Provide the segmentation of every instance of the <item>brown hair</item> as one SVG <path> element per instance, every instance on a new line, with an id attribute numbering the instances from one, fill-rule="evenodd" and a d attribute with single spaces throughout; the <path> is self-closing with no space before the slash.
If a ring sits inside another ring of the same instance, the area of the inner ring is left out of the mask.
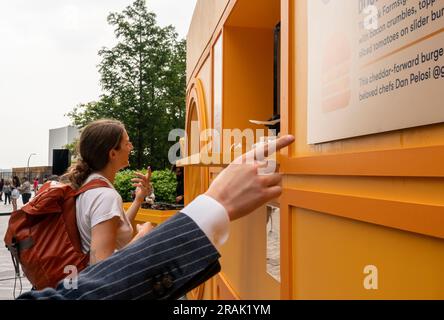
<path id="1" fill-rule="evenodd" d="M 125 129 L 123 124 L 119 121 L 114 120 L 102 119 L 91 123 L 82 130 L 79 142 L 77 147 L 80 156 L 76 164 L 71 167 L 66 174 L 61 177 L 62 182 L 71 184 L 74 188 L 78 189 L 92 172 L 102 170 L 107 164 L 109 160 L 109 151 L 114 149 L 119 150 L 122 137 Z"/>

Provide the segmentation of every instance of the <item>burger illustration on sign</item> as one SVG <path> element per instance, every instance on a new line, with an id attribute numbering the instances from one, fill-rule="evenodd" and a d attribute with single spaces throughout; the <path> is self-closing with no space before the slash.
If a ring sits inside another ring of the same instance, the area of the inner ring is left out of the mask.
<path id="1" fill-rule="evenodd" d="M 323 52 L 324 54 L 322 64 L 322 82 L 321 80 L 322 88 L 321 98 L 322 104 L 322 109 L 324 113 L 332 112 L 336 110 L 345 108 L 349 106 L 351 97 L 351 66 L 352 54 L 349 41 L 346 35 L 341 33 L 335 33 L 329 37 Z"/>

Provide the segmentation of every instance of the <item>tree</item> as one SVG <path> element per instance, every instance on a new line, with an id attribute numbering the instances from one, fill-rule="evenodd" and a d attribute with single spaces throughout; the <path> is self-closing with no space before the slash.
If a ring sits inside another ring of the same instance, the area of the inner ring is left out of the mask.
<path id="1" fill-rule="evenodd" d="M 74 124 L 80 128 L 92 121 L 101 118 L 113 118 L 123 122 L 134 145 L 134 152 L 129 159 L 132 168 L 142 168 L 148 165 L 160 169 L 166 167 L 168 162 L 168 151 L 173 142 L 168 142 L 168 132 L 175 128 L 184 128 L 185 110 L 185 41 L 177 39 L 177 34 L 172 26 L 160 27 L 156 24 L 156 18 L 155 14 L 147 10 L 145 0 L 137 0 L 120 13 L 111 13 L 108 17 L 108 23 L 113 27 L 118 43 L 112 48 L 103 48 L 98 52 L 102 60 L 98 67 L 101 77 L 101 84 L 103 92 L 99 101 L 81 104 L 68 113 Z"/>
<path id="2" fill-rule="evenodd" d="M 68 149 L 70 153 L 72 162 L 76 162 L 78 158 L 79 155 L 78 150 L 79 139 L 75 139 L 72 143 L 62 146 L 63 149 Z"/>

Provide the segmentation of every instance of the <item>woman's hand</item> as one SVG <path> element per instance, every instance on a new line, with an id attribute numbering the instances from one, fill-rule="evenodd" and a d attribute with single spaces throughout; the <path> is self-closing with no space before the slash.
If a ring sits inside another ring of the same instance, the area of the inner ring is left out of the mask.
<path id="1" fill-rule="evenodd" d="M 143 236 L 151 231 L 154 227 L 151 222 L 147 222 L 143 224 L 137 224 L 136 229 L 137 227 L 137 233 L 139 237 L 142 236 Z"/>
<path id="2" fill-rule="evenodd" d="M 145 198 L 151 193 L 150 181 L 151 175 L 151 170 L 149 166 L 145 175 L 139 172 L 136 173 L 137 177 L 130 180 L 133 182 L 133 186 L 136 187 L 135 196 L 135 202 L 136 200 L 140 204 L 144 202 Z"/>
<path id="3" fill-rule="evenodd" d="M 130 243 L 132 243 L 136 241 L 144 236 L 151 231 L 154 227 L 150 222 L 147 222 L 143 224 L 138 224 L 136 225 L 137 231 L 137 233 L 131 241 Z"/>

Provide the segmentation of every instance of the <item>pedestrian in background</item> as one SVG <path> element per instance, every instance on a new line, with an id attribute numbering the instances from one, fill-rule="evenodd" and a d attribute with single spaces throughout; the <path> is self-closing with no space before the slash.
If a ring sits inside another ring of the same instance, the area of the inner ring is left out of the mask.
<path id="1" fill-rule="evenodd" d="M 11 204 L 11 197 L 12 187 L 11 182 L 8 178 L 5 182 L 3 187 L 2 190 L 4 194 L 5 199 L 4 200 L 4 204 L 6 205 L 8 201 L 9 203 L 7 204 Z"/>
<path id="2" fill-rule="evenodd" d="M 176 190 L 176 204 L 184 204 L 184 178 L 183 169 L 182 167 L 178 167 L 175 165 L 173 165 L 172 170 L 173 172 L 176 176 L 177 183 Z"/>
<path id="3" fill-rule="evenodd" d="M 2 200 L 3 188 L 4 184 L 4 180 L 2 177 L 0 180 L 0 201 L 4 201 Z"/>
<path id="4" fill-rule="evenodd" d="M 17 205 L 17 201 L 20 197 L 20 187 L 21 185 L 20 180 L 18 176 L 14 176 L 12 180 L 11 193 L 11 200 L 13 207 L 13 211 L 17 211 L 18 206 Z"/>
<path id="5" fill-rule="evenodd" d="M 31 198 L 32 193 L 31 192 L 31 187 L 30 183 L 26 177 L 25 176 L 22 180 L 23 182 L 19 189 L 21 194 L 22 194 L 23 205 L 27 204 L 28 203 L 30 198 Z"/>
<path id="6" fill-rule="evenodd" d="M 12 187 L 15 188 L 19 188 L 21 184 L 20 182 L 20 178 L 19 180 L 18 176 L 14 176 L 12 180 Z"/>
<path id="7" fill-rule="evenodd" d="M 37 195 L 38 188 L 39 182 L 39 178 L 37 177 L 35 177 L 33 182 L 33 186 L 34 194 Z"/>

